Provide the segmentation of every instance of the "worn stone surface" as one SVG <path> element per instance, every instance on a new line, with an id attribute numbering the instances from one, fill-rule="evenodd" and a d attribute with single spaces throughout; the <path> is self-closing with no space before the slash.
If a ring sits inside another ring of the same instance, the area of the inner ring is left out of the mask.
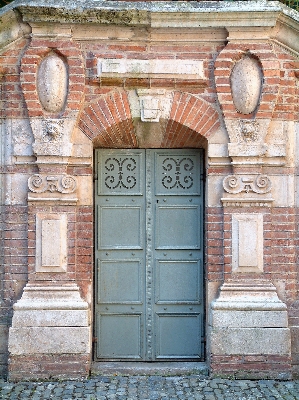
<path id="1" fill-rule="evenodd" d="M 87 327 L 52 327 L 25 327 L 20 327 L 10 328 L 9 347 L 10 353 L 14 355 L 27 354 L 49 354 L 82 353 L 88 353 L 90 350 L 90 329 Z"/>
<path id="2" fill-rule="evenodd" d="M 211 351 L 215 354 L 228 354 L 232 355 L 247 354 L 253 355 L 262 354 L 269 354 L 284 355 L 290 353 L 290 330 L 286 328 L 230 328 L 215 328 L 211 334 Z"/>
<path id="3" fill-rule="evenodd" d="M 261 68 L 257 60 L 247 55 L 240 60 L 236 63 L 233 69 L 230 77 L 231 83 L 231 88 L 233 100 L 236 108 L 239 113 L 243 114 L 251 114 L 257 108 L 260 97 L 262 86 L 262 77 L 263 79 Z"/>
<path id="4" fill-rule="evenodd" d="M 175 400 L 183 399 L 206 400 L 255 400 L 259 399 L 268 400 L 280 399 L 291 400 L 299 400 L 299 381 L 259 380 L 255 381 L 249 380 L 209 379 L 196 375 L 181 376 L 94 376 L 87 380 L 29 382 L 21 382 L 17 384 L 5 382 L 0 382 L 0 395 L 3 399 L 12 400 L 18 399 L 35 400 L 55 399 L 68 400 L 77 400 L 81 399 L 90 400 L 104 400 L 111 399 L 126 400 L 155 399 L 160 400 L 164 399 Z"/>
<path id="5" fill-rule="evenodd" d="M 62 111 L 66 100 L 68 87 L 68 77 L 67 68 L 64 61 L 55 52 L 51 52 L 43 59 L 39 66 L 37 78 L 37 90 L 41 104 L 46 111 L 56 113 Z"/>

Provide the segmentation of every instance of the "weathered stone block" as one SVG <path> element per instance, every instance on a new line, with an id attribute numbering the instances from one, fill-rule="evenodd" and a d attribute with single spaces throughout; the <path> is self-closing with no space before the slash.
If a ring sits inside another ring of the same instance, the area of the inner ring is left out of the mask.
<path id="1" fill-rule="evenodd" d="M 233 355 L 246 354 L 260 354 L 285 355 L 290 353 L 290 330 L 287 328 L 214 328 L 211 334 L 211 352 L 214 354 L 218 354 L 222 355 L 227 354 Z"/>
<path id="2" fill-rule="evenodd" d="M 248 310 L 244 311 L 232 310 L 214 310 L 212 314 L 212 319 L 211 324 L 216 328 L 220 328 L 224 327 L 231 328 L 235 327 L 244 328 L 253 328 L 258 327 L 262 328 L 281 327 L 288 327 L 288 320 L 287 311 L 252 311 Z"/>
<path id="3" fill-rule="evenodd" d="M 90 327 L 25 327 L 23 326 L 19 328 L 10 328 L 9 351 L 12 355 L 35 354 L 42 354 L 89 353 L 90 349 Z"/>

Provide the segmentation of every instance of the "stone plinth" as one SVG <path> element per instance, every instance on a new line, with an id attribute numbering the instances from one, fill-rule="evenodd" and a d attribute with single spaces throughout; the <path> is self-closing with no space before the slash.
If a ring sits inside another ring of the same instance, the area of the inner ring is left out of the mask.
<path id="1" fill-rule="evenodd" d="M 211 304 L 210 321 L 211 347 L 211 363 L 213 375 L 219 375 L 218 371 L 226 371 L 226 375 L 230 375 L 240 378 L 277 378 L 286 379 L 290 378 L 290 331 L 288 324 L 286 305 L 278 298 L 275 286 L 270 283 L 240 282 L 242 283 L 224 283 L 220 291 L 220 296 Z"/>
<path id="2" fill-rule="evenodd" d="M 68 376 L 80 376 L 88 374 L 90 347 L 90 321 L 88 303 L 82 300 L 77 285 L 73 284 L 61 286 L 35 286 L 28 284 L 25 288 L 22 298 L 14 305 L 14 314 L 9 334 L 10 370 L 9 376 L 10 380 L 20 379 L 20 373 L 23 379 L 42 378 Z M 67 359 L 68 369 L 64 369 L 64 361 L 60 358 Z"/>

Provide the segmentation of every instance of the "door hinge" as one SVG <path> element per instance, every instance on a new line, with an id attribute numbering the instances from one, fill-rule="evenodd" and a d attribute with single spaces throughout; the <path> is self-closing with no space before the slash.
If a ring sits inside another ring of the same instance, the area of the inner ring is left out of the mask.
<path id="1" fill-rule="evenodd" d="M 93 337 L 92 340 L 93 343 L 97 342 L 98 338 L 97 337 Z"/>

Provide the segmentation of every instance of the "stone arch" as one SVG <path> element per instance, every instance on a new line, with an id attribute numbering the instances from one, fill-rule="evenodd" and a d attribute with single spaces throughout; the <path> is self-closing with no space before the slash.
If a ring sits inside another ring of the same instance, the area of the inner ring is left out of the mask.
<path id="1" fill-rule="evenodd" d="M 132 116 L 128 96 L 126 91 L 113 91 L 100 97 L 97 101 L 92 103 L 85 107 L 80 116 L 79 127 L 82 132 L 93 141 L 94 147 L 113 148 L 138 148 L 138 141 L 136 135 Z M 191 94 L 175 91 L 172 97 L 173 98 L 169 117 L 164 126 L 163 138 L 160 147 L 163 148 L 197 148 L 204 147 L 204 143 L 220 126 L 219 114 L 215 107 L 206 101 Z"/>

